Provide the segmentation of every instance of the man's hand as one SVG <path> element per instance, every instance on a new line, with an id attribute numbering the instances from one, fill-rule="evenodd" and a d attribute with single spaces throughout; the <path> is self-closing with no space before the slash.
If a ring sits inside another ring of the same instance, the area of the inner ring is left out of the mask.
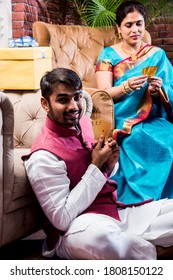
<path id="1" fill-rule="evenodd" d="M 115 164 L 118 160 L 119 156 L 119 148 L 116 141 L 111 138 L 109 138 L 107 142 L 104 142 L 104 137 L 102 136 L 100 136 L 99 140 L 98 140 L 93 147 L 92 156 L 92 161 L 91 163 L 96 165 L 100 170 L 104 163 L 106 163 L 106 167 L 107 167 L 111 175 L 111 173 L 113 169 Z"/>
<path id="2" fill-rule="evenodd" d="M 116 141 L 111 138 L 110 139 L 109 137 L 108 142 L 110 146 L 111 148 L 112 146 L 112 153 L 105 164 L 108 175 L 112 175 L 111 174 L 114 168 L 116 163 L 117 163 L 119 159 L 120 151 L 119 147 Z"/>
<path id="3" fill-rule="evenodd" d="M 45 233 L 47 237 L 47 244 L 48 250 L 53 250 L 55 247 L 59 239 L 59 237 L 61 233 L 61 231 L 60 231 L 52 225 L 50 221 L 49 221 L 46 216 L 44 222 L 43 226 L 43 230 Z"/>

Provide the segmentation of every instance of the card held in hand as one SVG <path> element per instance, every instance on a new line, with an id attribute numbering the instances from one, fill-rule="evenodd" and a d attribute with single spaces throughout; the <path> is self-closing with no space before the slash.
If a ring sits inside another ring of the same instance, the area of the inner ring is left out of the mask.
<path id="1" fill-rule="evenodd" d="M 111 98 L 107 92 L 98 90 L 92 94 L 93 108 L 91 119 L 92 119 L 92 125 L 95 139 L 98 140 L 100 136 L 101 135 L 105 137 L 105 141 L 109 138 L 107 137 L 112 137 L 112 133 L 114 129 L 114 106 L 112 98 Z"/>
<path id="2" fill-rule="evenodd" d="M 144 75 L 148 75 L 148 77 L 155 76 L 156 72 L 158 67 L 156 66 L 149 66 L 142 69 L 142 74 Z"/>

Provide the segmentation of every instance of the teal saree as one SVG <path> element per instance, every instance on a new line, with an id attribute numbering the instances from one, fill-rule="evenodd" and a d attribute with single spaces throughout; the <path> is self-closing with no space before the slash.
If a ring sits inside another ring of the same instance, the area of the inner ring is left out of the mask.
<path id="1" fill-rule="evenodd" d="M 173 115 L 172 111 L 173 105 L 173 68 L 164 51 L 160 48 L 149 45 L 145 45 L 138 53 L 137 60 L 132 61 L 130 57 L 126 59 L 122 59 L 112 47 L 108 47 L 103 50 L 100 55 L 96 67 L 96 71 L 112 71 L 114 79 L 114 86 L 120 85 L 124 81 L 131 77 L 142 75 L 142 69 L 148 66 L 158 66 L 156 76 L 162 77 L 163 83 L 163 87 L 158 96 L 154 97 L 150 94 L 147 82 L 144 87 L 139 90 L 133 91 L 114 101 L 115 124 L 115 128 L 113 136 L 117 140 L 120 147 L 120 151 L 119 168 L 116 174 L 113 178 L 118 184 L 118 200 L 126 204 L 140 203 L 144 201 L 157 200 L 163 198 L 173 198 Z"/>

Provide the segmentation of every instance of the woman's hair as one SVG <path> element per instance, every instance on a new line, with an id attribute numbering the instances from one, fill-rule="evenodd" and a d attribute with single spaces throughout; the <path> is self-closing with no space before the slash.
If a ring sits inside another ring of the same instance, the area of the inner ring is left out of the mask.
<path id="1" fill-rule="evenodd" d="M 45 74 L 41 79 L 40 84 L 42 96 L 49 101 L 49 97 L 53 92 L 56 86 L 60 85 L 58 84 L 63 84 L 67 87 L 75 90 L 79 90 L 82 89 L 82 82 L 80 78 L 77 73 L 72 70 L 65 68 L 57 68 L 50 71 L 45 73 Z"/>
<path id="2" fill-rule="evenodd" d="M 143 17 L 145 22 L 146 22 L 146 10 L 144 6 L 140 2 L 136 1 L 126 1 L 122 3 L 118 6 L 116 13 L 116 22 L 119 27 L 120 25 L 123 20 L 127 15 L 127 14 L 135 11 L 135 10 L 139 12 Z"/>

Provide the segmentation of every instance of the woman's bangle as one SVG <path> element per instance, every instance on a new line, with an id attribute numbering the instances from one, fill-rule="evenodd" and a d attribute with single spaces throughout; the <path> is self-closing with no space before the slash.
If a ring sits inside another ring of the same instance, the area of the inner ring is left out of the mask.
<path id="1" fill-rule="evenodd" d="M 133 91 L 133 90 L 129 85 L 128 79 L 127 81 L 122 82 L 120 86 L 121 86 L 123 93 L 127 94 Z"/>

